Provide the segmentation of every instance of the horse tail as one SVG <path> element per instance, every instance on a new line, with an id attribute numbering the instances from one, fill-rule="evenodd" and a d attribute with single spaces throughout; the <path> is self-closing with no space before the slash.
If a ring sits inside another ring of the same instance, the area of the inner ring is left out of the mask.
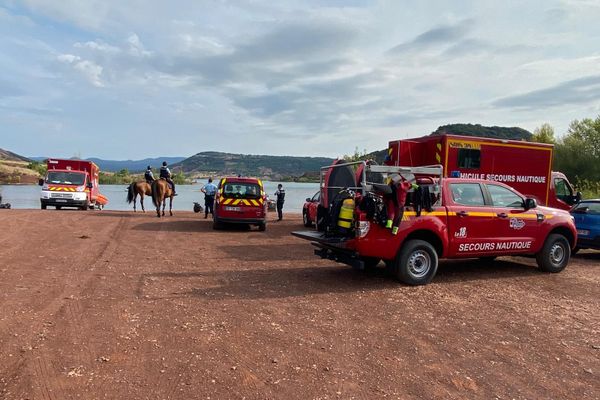
<path id="1" fill-rule="evenodd" d="M 134 182 L 130 184 L 128 188 L 127 201 L 129 205 L 133 200 L 135 195 L 135 187 L 136 183 Z"/>
<path id="2" fill-rule="evenodd" d="M 155 207 L 159 207 L 160 203 L 159 185 L 158 180 L 156 180 L 151 183 L 152 200 Z"/>

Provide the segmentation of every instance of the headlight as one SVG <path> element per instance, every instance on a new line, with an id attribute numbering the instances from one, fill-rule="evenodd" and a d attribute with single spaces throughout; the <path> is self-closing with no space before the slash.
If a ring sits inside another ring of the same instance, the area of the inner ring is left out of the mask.
<path id="1" fill-rule="evenodd" d="M 42 186 L 42 190 L 48 190 L 48 186 L 49 185 L 45 184 Z"/>
<path id="2" fill-rule="evenodd" d="M 83 192 L 85 190 L 85 186 L 78 186 L 76 189 L 77 192 Z"/>

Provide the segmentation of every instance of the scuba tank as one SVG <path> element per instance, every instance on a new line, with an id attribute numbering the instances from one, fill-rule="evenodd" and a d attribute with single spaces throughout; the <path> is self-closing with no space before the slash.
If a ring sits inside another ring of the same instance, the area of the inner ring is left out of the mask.
<path id="1" fill-rule="evenodd" d="M 342 201 L 337 221 L 337 226 L 342 229 L 349 230 L 352 226 L 354 214 L 355 202 L 353 198 L 347 198 Z"/>

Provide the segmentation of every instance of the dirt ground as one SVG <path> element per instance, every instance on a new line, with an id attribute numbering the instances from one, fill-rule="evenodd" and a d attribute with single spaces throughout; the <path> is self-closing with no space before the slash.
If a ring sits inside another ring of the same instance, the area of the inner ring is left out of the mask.
<path id="1" fill-rule="evenodd" d="M 502 258 L 488 264 L 477 261 L 443 262 L 432 284 L 422 287 L 407 287 L 390 279 L 382 268 L 365 272 L 314 257 L 309 243 L 291 236 L 289 231 L 302 229 L 300 215 L 268 226 L 266 232 L 238 230 L 213 232 L 211 223 L 197 214 L 182 212 L 160 220 L 150 213 L 19 210 L 0 210 L 0 399 L 373 399 L 377 398 L 412 399 L 599 399 L 600 391 L 600 252 L 582 251 L 561 274 L 539 273 L 532 258 Z"/>

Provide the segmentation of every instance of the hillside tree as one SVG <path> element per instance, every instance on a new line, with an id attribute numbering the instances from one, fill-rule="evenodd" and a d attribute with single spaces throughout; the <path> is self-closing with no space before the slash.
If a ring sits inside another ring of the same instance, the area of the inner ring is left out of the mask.
<path id="1" fill-rule="evenodd" d="M 534 142 L 552 144 L 556 144 L 555 134 L 554 130 L 551 125 L 547 123 L 543 123 L 541 126 L 535 129 L 531 139 Z"/>

